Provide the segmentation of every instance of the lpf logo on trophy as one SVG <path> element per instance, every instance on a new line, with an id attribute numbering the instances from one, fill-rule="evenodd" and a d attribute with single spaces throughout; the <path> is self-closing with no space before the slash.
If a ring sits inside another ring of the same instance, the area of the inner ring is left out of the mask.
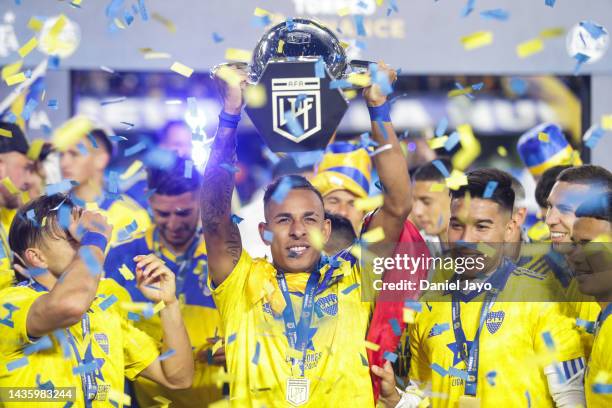
<path id="1" fill-rule="evenodd" d="M 344 50 L 335 34 L 327 28 L 313 20 L 297 18 L 278 24 L 270 29 L 264 34 L 254 50 L 251 63 L 248 67 L 249 82 L 263 87 L 267 95 L 266 103 L 260 106 L 247 106 L 246 111 L 254 125 L 270 149 L 275 152 L 293 152 L 321 150 L 326 147 L 348 107 L 348 102 L 344 95 L 340 86 L 333 86 L 333 81 L 344 79 L 350 72 L 362 73 L 367 71 L 368 61 L 348 61 Z"/>

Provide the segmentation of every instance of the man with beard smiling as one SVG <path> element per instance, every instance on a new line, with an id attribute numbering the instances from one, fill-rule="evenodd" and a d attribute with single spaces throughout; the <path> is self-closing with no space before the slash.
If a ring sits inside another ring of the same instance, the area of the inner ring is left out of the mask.
<path id="1" fill-rule="evenodd" d="M 236 154 L 236 129 L 244 101 L 245 73 L 231 68 L 239 80 L 230 84 L 218 79 L 224 107 L 205 173 L 202 195 L 202 220 L 207 248 L 210 283 L 221 317 L 226 344 L 227 366 L 233 381 L 230 388 L 232 406 L 246 407 L 302 405 L 313 407 L 350 405 L 362 407 L 375 406 L 366 355 L 365 338 L 373 303 L 361 301 L 367 282 L 362 282 L 360 263 L 351 253 L 344 251 L 330 259 L 322 257 L 318 243 L 324 245 L 330 234 L 330 221 L 325 219 L 322 195 L 302 176 L 284 176 L 269 186 L 264 197 L 265 221 L 258 226 L 261 237 L 271 247 L 272 261 L 254 259 L 243 249 L 239 230 L 232 221 L 230 203 L 234 182 Z M 385 188 L 384 203 L 372 216 L 367 229 L 374 243 L 367 248 L 381 257 L 392 253 L 410 209 L 410 187 L 406 163 L 390 120 L 389 105 L 379 85 L 364 88 L 364 96 L 370 111 L 373 140 L 380 145 L 391 145 L 373 159 Z M 392 84 L 396 72 L 381 63 L 377 73 L 386 75 Z"/>
<path id="2" fill-rule="evenodd" d="M 610 380 L 609 375 L 612 371 L 612 360 L 609 355 L 612 345 L 612 321 L 609 317 L 612 313 L 612 255 L 610 244 L 612 240 L 612 192 L 593 196 L 578 207 L 575 213 L 576 219 L 573 225 L 572 240 L 575 246 L 568 258 L 574 272 L 581 292 L 594 297 L 601 307 L 602 311 L 598 317 L 594 330 L 595 337 L 585 377 L 585 389 L 587 406 L 599 407 L 612 406 L 612 396 L 609 391 L 603 391 L 602 387 L 609 387 Z"/>
<path id="3" fill-rule="evenodd" d="M 420 403 L 419 390 L 431 390 L 432 407 L 496 407 L 509 406 L 570 407 L 584 405 L 583 384 L 584 363 L 578 335 L 573 329 L 571 319 L 563 315 L 556 302 L 543 302 L 547 294 L 538 280 L 503 256 L 503 243 L 511 242 L 517 226 L 512 216 L 514 200 L 511 175 L 496 169 L 478 169 L 467 174 L 467 185 L 451 191 L 451 213 L 448 236 L 453 257 L 485 257 L 484 268 L 474 268 L 454 277 L 454 281 L 490 282 L 495 290 L 485 292 L 460 290 L 425 294 L 423 308 L 409 329 L 411 357 L 409 392 L 400 394 L 395 389 L 391 366 L 376 367 L 372 370 L 383 379 L 381 399 L 387 407 L 395 407 L 401 400 L 401 407 L 415 407 Z M 545 355 L 554 346 L 554 358 Z"/>

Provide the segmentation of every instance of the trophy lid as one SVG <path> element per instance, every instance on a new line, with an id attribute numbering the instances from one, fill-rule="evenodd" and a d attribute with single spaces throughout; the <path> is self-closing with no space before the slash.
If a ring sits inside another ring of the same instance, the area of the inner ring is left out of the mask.
<path id="1" fill-rule="evenodd" d="M 338 39 L 332 31 L 315 20 L 303 18 L 294 18 L 281 23 L 269 29 L 262 37 L 254 49 L 252 61 L 250 67 L 251 81 L 257 81 L 263 72 L 266 65 L 270 59 L 302 57 L 320 57 L 324 60 L 331 75 L 337 78 L 341 77 L 347 67 L 347 60 L 345 52 Z"/>

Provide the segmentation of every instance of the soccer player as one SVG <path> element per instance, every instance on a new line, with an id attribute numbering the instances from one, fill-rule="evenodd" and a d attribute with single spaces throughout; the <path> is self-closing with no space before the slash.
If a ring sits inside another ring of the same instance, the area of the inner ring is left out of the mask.
<path id="1" fill-rule="evenodd" d="M 528 301 L 538 288 L 533 278 L 519 269 L 493 245 L 507 243 L 516 228 L 512 215 L 514 195 L 509 174 L 495 169 L 480 169 L 467 173 L 468 184 L 452 192 L 449 240 L 454 259 L 473 259 L 476 266 L 456 275 L 452 282 L 460 284 L 460 290 L 443 290 L 436 294 L 429 294 L 410 328 L 411 367 L 410 378 L 421 390 L 431 390 L 430 399 L 433 407 L 494 407 L 510 406 L 565 407 L 585 405 L 582 384 L 584 366 L 578 333 L 573 329 L 571 320 L 560 312 L 558 303 Z M 390 407 L 402 396 L 386 383 L 382 389 L 390 391 L 381 397 Z M 465 285 L 477 283 L 491 283 L 491 290 L 466 289 Z M 388 367 L 376 367 L 374 372 L 388 382 Z M 491 192 L 486 186 L 495 181 L 498 186 Z M 409 399 L 414 399 L 415 385 L 411 385 Z M 483 243 L 490 246 L 491 251 L 480 249 Z M 483 264 L 478 265 L 477 259 L 484 256 Z M 533 297 L 539 301 L 546 298 Z"/>
<path id="2" fill-rule="evenodd" d="M 327 263 L 309 237 L 315 234 L 325 242 L 330 234 L 330 222 L 324 218 L 323 200 L 319 192 L 302 176 L 285 176 L 270 185 L 265 193 L 265 222 L 260 223 L 260 235 L 271 247 L 272 261 L 251 258 L 243 248 L 237 226 L 231 221 L 230 202 L 234 181 L 234 165 L 236 158 L 236 128 L 243 104 L 242 89 L 246 84 L 246 74 L 234 70 L 243 78 L 241 86 L 219 83 L 224 106 L 216 136 L 205 172 L 202 196 L 202 219 L 208 255 L 209 280 L 224 330 L 228 371 L 234 379 L 229 389 L 233 406 L 250 407 L 302 404 L 313 407 L 350 405 L 359 406 L 374 406 L 373 396 L 364 341 L 372 303 L 361 301 L 362 286 L 360 265 L 350 253 L 344 252 Z M 372 139 L 381 145 L 390 144 L 390 148 L 375 156 L 374 160 L 382 182 L 386 186 L 384 203 L 374 214 L 368 224 L 368 230 L 382 232 L 368 250 L 380 256 L 388 256 L 398 238 L 410 208 L 410 187 L 406 165 L 388 114 L 389 105 L 377 84 L 363 90 L 372 116 Z M 384 72 L 392 83 L 396 76 L 395 72 L 382 63 L 377 66 L 379 74 Z"/>
<path id="3" fill-rule="evenodd" d="M 113 227 L 113 235 L 110 242 L 115 244 L 120 238 L 125 239 L 133 232 L 146 229 L 150 224 L 150 218 L 145 210 L 129 197 L 118 193 L 118 177 L 117 173 L 110 173 L 105 180 L 105 171 L 113 155 L 113 146 L 104 130 L 94 128 L 92 124 L 91 132 L 81 134 L 77 141 L 60 152 L 60 167 L 63 178 L 74 181 L 78 184 L 70 190 L 70 196 L 74 202 L 88 209 L 100 211 L 106 216 Z"/>
<path id="4" fill-rule="evenodd" d="M 29 279 L 0 292 L 4 310 L 0 332 L 0 357 L 2 361 L 0 383 L 1 387 L 32 387 L 40 389 L 56 389 L 60 387 L 77 387 L 73 402 L 80 407 L 99 407 L 128 405 L 123 397 L 124 375 L 131 379 L 141 375 L 170 388 L 188 388 L 192 383 L 193 363 L 189 341 L 175 294 L 175 276 L 155 255 L 137 254 L 136 281 L 147 300 L 165 305 L 160 312 L 164 342 L 162 358 L 153 339 L 128 323 L 119 307 L 117 285 L 113 280 L 101 279 L 105 248 L 113 228 L 101 214 L 76 207 L 66 196 L 57 194 L 38 198 L 23 207 L 17 213 L 10 230 L 10 245 L 24 268 L 23 272 Z M 14 405 L 22 407 L 42 406 L 46 403 L 23 402 Z"/>
<path id="5" fill-rule="evenodd" d="M 595 326 L 595 337 L 585 376 L 585 388 L 587 407 L 605 407 L 612 406 L 612 394 L 604 389 L 611 383 L 612 361 L 610 354 L 612 347 L 612 321 L 609 317 L 612 313 L 612 254 L 610 250 L 610 244 L 612 240 L 612 191 L 605 194 L 599 194 L 591 197 L 580 205 L 575 212 L 576 219 L 573 225 L 572 238 L 575 248 L 568 257 L 576 276 L 580 292 L 594 297 L 601 307 L 602 311 L 598 317 Z"/>
<path id="6" fill-rule="evenodd" d="M 538 180 L 536 185 L 535 194 L 535 199 L 540 209 L 540 215 L 538 218 L 544 219 L 545 218 L 548 206 L 548 197 L 556 181 L 556 179 L 561 172 L 566 169 L 572 167 L 571 165 L 557 165 L 559 166 L 554 166 L 546 170 Z M 549 237 L 545 238 L 549 240 Z"/>
<path id="7" fill-rule="evenodd" d="M 446 247 L 447 239 L 448 224 L 450 216 L 450 198 L 449 191 L 445 182 L 445 175 L 440 168 L 448 173 L 452 171 L 450 161 L 446 159 L 438 159 L 418 167 L 414 172 L 412 177 L 413 181 L 413 196 L 414 202 L 411 217 L 424 236 L 430 250 L 436 256 L 441 254 Z"/>
<path id="8" fill-rule="evenodd" d="M 15 276 L 12 266 L 13 255 L 8 242 L 8 231 L 16 210 L 23 204 L 22 193 L 29 190 L 34 169 L 34 163 L 26 157 L 29 147 L 25 135 L 18 125 L 6 122 L 0 122 L 0 130 L 5 134 L 0 137 L 0 289 L 8 287 L 13 283 Z M 8 138 L 6 134 L 10 134 Z"/>
<path id="9" fill-rule="evenodd" d="M 330 220 L 331 224 L 331 233 L 329 239 L 325 244 L 324 251 L 326 254 L 331 256 L 351 246 L 355 241 L 357 237 L 355 233 L 352 225 L 349 220 L 339 215 L 326 213 L 325 218 Z"/>
<path id="10" fill-rule="evenodd" d="M 193 387 L 187 390 L 172 391 L 141 377 L 135 381 L 135 391 L 139 404 L 144 407 L 159 404 L 152 398 L 159 396 L 169 399 L 174 407 L 191 407 L 195 401 L 205 406 L 221 398 L 221 388 L 216 386 L 216 378 L 223 369 L 223 350 L 221 344 L 220 320 L 211 295 L 206 284 L 207 274 L 207 263 L 206 250 L 200 226 L 199 196 L 201 176 L 194 168 L 191 174 L 185 172 L 185 159 L 177 159 L 175 165 L 167 169 L 148 169 L 148 188 L 155 192 L 148 198 L 153 215 L 153 226 L 146 231 L 135 236 L 129 241 L 120 243 L 110 249 L 106 258 L 104 269 L 107 277 L 112 278 L 128 291 L 132 301 L 138 302 L 147 301 L 138 287 L 133 274 L 137 262 L 134 258 L 139 254 L 156 254 L 176 276 L 177 288 L 176 295 L 181 306 L 181 312 L 191 340 L 196 370 Z M 133 323 L 159 342 L 163 339 L 160 318 L 154 318 L 137 321 Z M 215 348 L 216 355 L 212 355 L 212 346 L 219 341 Z"/>

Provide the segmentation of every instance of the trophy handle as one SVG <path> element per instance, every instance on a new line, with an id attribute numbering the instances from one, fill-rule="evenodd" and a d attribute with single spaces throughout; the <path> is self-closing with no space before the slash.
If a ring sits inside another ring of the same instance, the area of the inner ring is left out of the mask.
<path id="1" fill-rule="evenodd" d="M 221 63 L 214 66 L 210 69 L 210 78 L 215 80 L 215 76 L 218 70 L 223 66 L 234 67 L 240 70 L 247 72 L 247 78 L 251 78 L 249 70 L 249 64 L 244 62 L 223 62 L 225 63 Z"/>
<path id="2" fill-rule="evenodd" d="M 369 69 L 369 65 L 375 62 L 364 60 L 350 60 L 347 65 L 347 69 L 345 73 L 344 78 L 348 77 L 348 75 L 353 74 L 363 74 L 367 73 Z M 342 88 L 348 90 L 358 90 L 364 88 L 361 86 L 353 85 L 348 88 Z"/>

